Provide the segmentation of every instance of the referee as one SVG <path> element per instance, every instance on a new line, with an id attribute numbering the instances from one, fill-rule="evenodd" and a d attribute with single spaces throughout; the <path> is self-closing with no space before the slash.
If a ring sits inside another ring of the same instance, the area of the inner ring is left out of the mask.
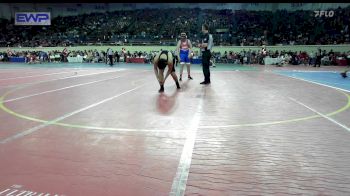
<path id="1" fill-rule="evenodd" d="M 209 28 L 207 24 L 203 24 L 202 27 L 203 37 L 202 35 L 202 40 L 201 44 L 198 45 L 199 48 L 201 48 L 202 58 L 202 65 L 204 77 L 204 81 L 200 83 L 206 85 L 211 83 L 210 78 L 210 68 L 211 51 L 213 44 L 213 38 L 211 34 L 209 34 Z"/>

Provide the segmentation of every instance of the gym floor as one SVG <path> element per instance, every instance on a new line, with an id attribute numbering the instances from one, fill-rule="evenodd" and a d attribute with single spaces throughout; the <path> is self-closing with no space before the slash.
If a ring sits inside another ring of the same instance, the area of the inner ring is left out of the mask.
<path id="1" fill-rule="evenodd" d="M 342 78 L 339 74 L 345 67 L 323 67 L 293 66 L 281 67 L 258 65 L 219 65 L 211 70 L 211 84 L 206 86 L 200 85 L 204 78 L 199 65 L 192 65 L 192 80 L 184 79 L 180 84 L 182 89 L 178 91 L 171 77 L 165 82 L 165 93 L 158 94 L 159 87 L 151 64 L 117 64 L 113 67 L 103 64 L 56 63 L 31 65 L 1 63 L 0 71 L 0 195 L 95 196 L 151 196 L 184 195 L 226 196 L 239 195 L 350 195 L 350 78 Z M 188 73 L 184 68 L 184 77 Z M 179 65 L 176 69 L 179 76 Z"/>

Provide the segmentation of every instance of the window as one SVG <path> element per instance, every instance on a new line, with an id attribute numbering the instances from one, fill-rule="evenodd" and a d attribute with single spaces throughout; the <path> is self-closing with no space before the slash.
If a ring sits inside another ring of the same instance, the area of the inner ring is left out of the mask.
<path id="1" fill-rule="evenodd" d="M 75 8 L 67 8 L 67 11 L 70 12 L 76 12 L 78 10 Z"/>
<path id="2" fill-rule="evenodd" d="M 95 6 L 95 9 L 98 10 L 104 10 L 106 8 L 103 6 Z"/>
<path id="3" fill-rule="evenodd" d="M 303 5 L 303 3 L 291 3 L 291 6 L 294 7 L 302 7 Z"/>

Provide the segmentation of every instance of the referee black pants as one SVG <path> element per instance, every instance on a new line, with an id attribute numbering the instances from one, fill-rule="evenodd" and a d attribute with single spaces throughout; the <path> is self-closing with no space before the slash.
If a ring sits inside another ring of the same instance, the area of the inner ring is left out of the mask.
<path id="1" fill-rule="evenodd" d="M 113 55 L 108 55 L 110 61 L 110 65 L 113 65 Z"/>
<path id="2" fill-rule="evenodd" d="M 202 54 L 202 65 L 204 77 L 204 82 L 209 83 L 210 81 L 210 63 L 211 53 L 208 49 L 207 51 L 203 51 Z"/>

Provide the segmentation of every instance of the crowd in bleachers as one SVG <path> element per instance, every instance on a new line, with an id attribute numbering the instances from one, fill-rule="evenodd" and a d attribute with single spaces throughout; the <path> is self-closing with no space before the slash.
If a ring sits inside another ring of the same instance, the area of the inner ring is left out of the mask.
<path id="1" fill-rule="evenodd" d="M 13 51 L 9 50 L 6 52 L 0 52 L 0 61 L 7 62 L 9 61 L 11 57 L 16 57 L 25 58 L 25 63 L 39 63 L 48 62 L 46 63 L 55 62 L 68 62 L 69 57 L 83 57 L 83 62 L 88 63 L 99 63 L 104 62 L 105 64 L 107 60 L 107 51 L 99 51 L 96 49 L 94 50 L 70 50 L 72 51 L 67 50 L 61 51 L 57 50 L 47 51 Z M 126 59 L 131 58 L 144 58 L 146 63 L 150 63 L 152 59 L 155 55 L 157 51 L 148 52 L 142 51 L 134 51 L 132 52 L 124 50 L 119 51 L 115 51 L 113 55 L 115 62 L 126 62 Z"/>
<path id="2" fill-rule="evenodd" d="M 216 62 L 228 63 L 241 64 L 264 64 L 264 58 L 275 58 L 280 60 L 275 65 L 279 66 L 290 65 L 310 65 L 314 66 L 319 65 L 338 65 L 337 60 L 347 60 L 347 65 L 350 65 L 350 51 L 341 53 L 337 52 L 333 52 L 333 50 L 328 51 L 319 49 L 317 52 L 312 52 L 308 53 L 304 51 L 295 52 L 289 51 L 280 51 L 266 50 L 266 53 L 264 55 L 261 51 L 251 50 L 243 50 L 240 52 L 234 52 L 230 51 L 223 54 L 219 53 L 214 53 L 213 55 L 215 58 Z"/>
<path id="3" fill-rule="evenodd" d="M 295 52 L 289 51 L 275 51 L 267 49 L 265 53 L 261 50 L 243 50 L 239 52 L 227 51 L 223 53 L 217 52 L 212 52 L 212 62 L 217 63 L 244 64 L 248 65 L 251 64 L 264 64 L 264 58 L 275 58 L 280 60 L 275 65 L 279 66 L 290 65 L 310 65 L 314 66 L 319 65 L 338 65 L 337 60 L 346 60 L 348 65 L 350 65 L 350 51 L 341 53 L 339 52 L 333 52 L 333 50 L 328 51 L 319 49 L 318 51 L 308 53 L 304 51 Z M 100 51 L 96 50 L 74 50 L 65 52 L 56 50 L 46 52 L 42 51 L 11 51 L 0 53 L 0 61 L 9 61 L 9 57 L 24 57 L 27 63 L 58 62 L 68 62 L 68 57 L 82 57 L 84 63 L 107 63 L 107 58 L 106 51 Z M 132 51 L 134 52 L 127 51 L 123 48 L 122 50 L 114 52 L 114 62 L 127 62 L 126 60 L 130 58 L 143 58 L 145 63 L 152 63 L 153 58 L 158 51 L 145 52 L 147 51 Z M 200 58 L 200 54 L 195 50 L 192 55 L 194 59 Z M 173 52 L 175 55 L 175 48 Z"/>
<path id="4" fill-rule="evenodd" d="M 299 45 L 304 44 L 308 45 L 315 44 L 349 44 L 350 7 L 334 9 L 334 17 L 315 17 L 314 11 L 294 11 L 278 10 L 274 12 L 270 11 L 224 10 L 214 10 L 188 9 L 180 8 L 136 10 L 85 14 L 76 16 L 58 17 L 52 19 L 51 26 L 14 26 L 14 20 L 0 19 L 0 46 L 21 47 L 82 45 L 89 43 L 119 43 L 144 42 L 151 41 L 158 44 L 166 41 L 175 43 L 180 32 L 186 32 L 189 38 L 195 41 L 199 40 L 201 25 L 205 22 L 209 24 L 210 32 L 214 35 L 214 45 L 233 45 L 254 46 L 284 44 Z"/>

